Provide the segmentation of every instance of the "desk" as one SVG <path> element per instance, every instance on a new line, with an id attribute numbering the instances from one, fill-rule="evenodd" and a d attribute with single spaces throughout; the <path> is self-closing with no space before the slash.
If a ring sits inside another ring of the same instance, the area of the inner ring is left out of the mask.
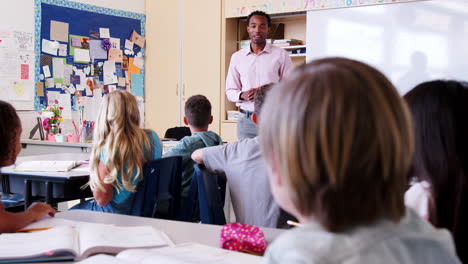
<path id="1" fill-rule="evenodd" d="M 76 143 L 60 142 L 56 142 L 27 139 L 21 139 L 22 150 L 19 155 L 22 156 L 41 155 L 51 153 L 75 153 L 90 152 L 92 147 L 92 143 Z"/>
<path id="2" fill-rule="evenodd" d="M 85 198 L 93 196 L 90 189 L 80 190 L 81 186 L 88 182 L 89 178 L 89 171 L 85 171 L 78 169 L 74 169 L 67 172 L 20 172 L 14 171 L 14 166 L 8 166 L 0 169 L 2 175 L 1 190 L 6 193 L 19 193 L 24 195 L 25 199 L 25 209 L 31 204 L 34 196 L 45 197 L 45 203 L 53 204 L 58 202 Z M 62 154 L 55 154 L 19 157 L 16 162 L 18 164 L 23 161 L 32 160 L 85 160 L 89 159 L 89 153 L 66 153 Z"/>
<path id="3" fill-rule="evenodd" d="M 195 242 L 215 247 L 219 247 L 221 226 L 217 225 L 202 224 L 186 222 L 166 220 L 151 218 L 124 215 L 81 210 L 68 210 L 70 211 L 60 212 L 55 217 L 70 220 L 88 222 L 106 224 L 112 224 L 120 226 L 137 226 L 148 225 L 160 230 L 164 231 L 175 244 L 190 242 Z M 270 243 L 279 235 L 286 231 L 282 229 L 265 228 L 261 228 L 264 232 L 266 240 Z"/>

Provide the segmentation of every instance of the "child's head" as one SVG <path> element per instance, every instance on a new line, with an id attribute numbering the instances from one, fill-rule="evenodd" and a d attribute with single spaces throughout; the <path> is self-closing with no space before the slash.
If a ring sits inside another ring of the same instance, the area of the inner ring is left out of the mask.
<path id="1" fill-rule="evenodd" d="M 463 260 L 468 259 L 468 255 L 465 250 L 468 239 L 468 230 L 467 226 L 468 214 L 466 207 L 468 203 L 468 141 L 467 137 L 468 131 L 468 84 L 455 81 L 439 80 L 421 83 L 404 96 L 412 115 L 413 119 L 415 138 L 415 155 L 414 162 L 415 176 L 430 183 L 432 199 L 429 208 L 429 220 L 435 226 L 449 229 L 454 237 L 459 257 Z"/>
<path id="2" fill-rule="evenodd" d="M 0 167 L 12 165 L 16 160 L 16 158 L 20 151 L 21 150 L 20 137 L 22 129 L 20 120 L 13 106 L 5 101 L 0 101 L 0 163 Z"/>
<path id="3" fill-rule="evenodd" d="M 187 100 L 185 104 L 185 113 L 184 122 L 188 125 L 193 128 L 202 130 L 206 130 L 211 123 L 213 119 L 211 112 L 211 105 L 209 101 L 205 96 L 201 95 L 194 95 Z"/>
<path id="4" fill-rule="evenodd" d="M 270 83 L 262 86 L 255 92 L 254 101 L 254 106 L 255 110 L 251 117 L 253 122 L 258 125 L 259 113 L 260 113 L 266 98 L 267 93 L 270 91 L 274 84 Z"/>
<path id="5" fill-rule="evenodd" d="M 382 218 L 398 221 L 405 213 L 403 197 L 413 155 L 413 136 L 408 110 L 392 84 L 383 74 L 366 64 L 343 58 L 329 58 L 314 61 L 297 69 L 289 78 L 273 88 L 269 94 L 262 111 L 259 133 L 261 147 L 270 172 L 270 182 L 275 199 L 285 209 L 303 221 L 309 221 L 312 217 L 327 230 L 333 232 L 340 232 L 356 226 L 370 224 Z"/>
<path id="6" fill-rule="evenodd" d="M 143 165 L 149 159 L 150 153 L 150 146 L 148 138 L 144 130 L 139 127 L 140 117 L 136 99 L 131 93 L 118 89 L 105 96 L 98 115 L 95 128 L 93 142 L 93 148 L 91 156 L 91 171 L 90 184 L 92 189 L 101 187 L 101 183 L 97 176 L 98 174 L 98 168 L 99 158 L 102 153 L 106 153 L 108 160 L 106 164 L 109 170 L 109 174 L 105 181 L 107 183 L 111 183 L 120 188 L 124 188 L 131 191 L 135 190 L 132 181 L 141 176 Z M 116 181 L 119 172 L 122 176 L 122 182 Z M 137 172 L 137 177 L 131 178 L 135 168 Z"/>

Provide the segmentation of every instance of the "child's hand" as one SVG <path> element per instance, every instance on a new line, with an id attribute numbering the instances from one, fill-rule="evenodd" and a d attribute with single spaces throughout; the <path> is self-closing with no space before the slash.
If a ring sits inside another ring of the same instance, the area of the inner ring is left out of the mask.
<path id="1" fill-rule="evenodd" d="M 27 211 L 31 216 L 33 220 L 33 221 L 37 221 L 41 219 L 47 214 L 53 217 L 55 214 L 55 210 L 49 205 L 44 203 L 34 202 L 27 210 Z"/>

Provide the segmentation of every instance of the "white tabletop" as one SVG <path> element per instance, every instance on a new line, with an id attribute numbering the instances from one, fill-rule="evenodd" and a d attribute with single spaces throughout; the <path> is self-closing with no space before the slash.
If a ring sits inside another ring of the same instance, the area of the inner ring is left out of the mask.
<path id="1" fill-rule="evenodd" d="M 14 170 L 15 166 L 16 165 L 0 168 L 0 172 L 6 174 L 22 175 L 39 176 L 44 176 L 62 178 L 67 178 L 85 176 L 89 176 L 89 170 L 80 166 L 67 172 L 22 172 Z M 18 157 L 15 164 L 21 164 L 21 162 L 35 160 L 39 161 L 42 160 L 69 160 L 82 161 L 90 159 L 90 153 L 60 153 L 58 154 L 37 155 Z"/>
<path id="2" fill-rule="evenodd" d="M 56 142 L 44 140 L 26 139 L 22 139 L 19 141 L 23 144 L 40 145 L 63 146 L 66 147 L 83 147 L 90 148 L 92 147 L 92 143 L 66 142 Z"/>
<path id="3" fill-rule="evenodd" d="M 184 222 L 132 216 L 116 214 L 97 212 L 85 210 L 71 210 L 63 212 L 57 213 L 56 217 L 69 220 L 108 224 L 112 224 L 120 226 L 135 226 L 148 225 L 165 232 L 174 243 L 177 244 L 188 242 L 195 242 L 215 247 L 219 247 L 220 239 L 220 231 L 223 226 Z M 270 243 L 285 230 L 281 229 L 265 228 L 261 228 L 265 235 L 266 240 Z"/>

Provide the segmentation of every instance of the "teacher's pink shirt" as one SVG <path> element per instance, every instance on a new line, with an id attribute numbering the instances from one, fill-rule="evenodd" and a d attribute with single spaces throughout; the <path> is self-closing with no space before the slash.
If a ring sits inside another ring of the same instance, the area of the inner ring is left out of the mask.
<path id="1" fill-rule="evenodd" d="M 236 102 L 236 105 L 245 110 L 254 111 L 254 102 L 245 102 L 239 100 L 239 96 L 242 91 L 246 91 L 252 88 L 256 88 L 266 84 L 279 82 L 281 80 L 288 74 L 291 69 L 292 65 L 288 52 L 283 49 L 267 43 L 264 49 L 261 53 L 255 54 L 251 52 L 250 46 L 242 49 L 233 54 L 231 58 L 228 74 L 226 80 L 226 94 L 229 101 Z"/>

